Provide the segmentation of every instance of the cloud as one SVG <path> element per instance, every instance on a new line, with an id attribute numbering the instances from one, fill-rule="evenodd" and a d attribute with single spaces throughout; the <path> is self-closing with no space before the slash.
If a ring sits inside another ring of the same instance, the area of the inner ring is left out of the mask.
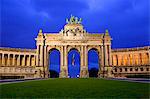
<path id="1" fill-rule="evenodd" d="M 81 2 L 79 2 L 76 0 L 70 1 L 72 0 L 32 0 L 31 4 L 37 12 L 40 11 L 46 11 L 48 13 L 54 17 L 52 18 L 56 17 L 56 18 L 61 16 L 62 17 L 63 15 L 66 16 L 65 14 L 70 15 L 71 13 L 75 14 L 80 13 L 86 9 L 87 9 L 88 6 L 85 4 Z"/>
<path id="2" fill-rule="evenodd" d="M 65 18 L 70 16 L 72 14 L 83 18 L 83 24 L 88 32 L 104 32 L 106 28 L 108 28 L 113 39 L 113 47 L 123 47 L 142 46 L 147 45 L 149 40 L 148 35 L 149 29 L 148 31 L 149 21 L 149 13 L 148 9 L 149 0 L 1 0 L 1 31 L 2 41 L 1 46 L 20 47 L 31 48 L 35 48 L 35 43 L 34 38 L 36 37 L 38 29 L 41 28 L 45 31 L 55 32 L 59 32 L 63 27 L 65 23 Z M 27 39 L 31 37 L 33 39 Z"/>

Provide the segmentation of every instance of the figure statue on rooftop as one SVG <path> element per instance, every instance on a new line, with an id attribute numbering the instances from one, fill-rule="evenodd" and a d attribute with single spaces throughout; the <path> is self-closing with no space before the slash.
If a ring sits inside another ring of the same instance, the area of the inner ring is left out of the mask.
<path id="1" fill-rule="evenodd" d="M 80 24 L 82 21 L 81 17 L 79 20 L 78 17 L 73 16 L 71 15 L 70 19 L 66 18 L 66 23 L 71 24 Z"/>

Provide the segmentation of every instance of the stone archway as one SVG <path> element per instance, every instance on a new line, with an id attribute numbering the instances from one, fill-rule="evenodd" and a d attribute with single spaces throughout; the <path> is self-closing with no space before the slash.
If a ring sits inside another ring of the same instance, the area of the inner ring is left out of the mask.
<path id="1" fill-rule="evenodd" d="M 49 75 L 50 73 L 49 77 L 51 78 L 55 78 L 59 77 L 60 69 L 60 52 L 57 48 L 53 48 L 49 50 L 48 55 L 48 65 Z M 54 56 L 54 54 L 55 54 L 55 55 Z M 57 62 L 57 63 L 56 64 L 56 62 Z"/>
<path id="2" fill-rule="evenodd" d="M 111 66 L 111 38 L 107 29 L 105 32 L 106 33 L 98 34 L 100 33 L 95 33 L 91 34 L 86 31 L 81 23 L 75 22 L 68 22 L 64 27 L 59 33 L 54 33 L 52 34 L 48 33 L 44 33 L 42 32 L 44 31 L 40 30 L 36 39 L 37 43 L 37 51 L 36 64 L 36 68 L 41 70 L 41 73 L 45 72 L 44 76 L 45 78 L 48 77 L 48 61 L 47 63 L 48 57 L 48 53 L 50 49 L 55 48 L 59 50 L 61 59 L 60 58 L 61 63 L 60 68 L 60 77 L 63 78 L 67 78 L 68 76 L 68 58 L 67 60 L 68 52 L 71 50 L 69 49 L 76 48 L 80 53 L 80 77 L 83 78 L 88 77 L 89 73 L 88 75 L 88 50 L 91 50 L 89 49 L 94 48 L 98 50 L 99 54 L 98 54 L 100 62 L 99 64 L 101 64 L 100 73 L 102 74 L 101 72 L 106 70 L 108 69 L 106 68 Z"/>
<path id="3" fill-rule="evenodd" d="M 100 65 L 100 58 L 99 53 L 101 53 L 97 50 L 99 49 L 94 48 L 90 48 L 88 51 L 88 65 L 89 77 L 98 77 L 99 75 L 100 70 L 101 72 Z M 94 60 L 93 59 L 93 56 L 91 55 L 94 55 Z M 95 62 L 91 62 L 93 61 L 94 61 Z"/>
<path id="4" fill-rule="evenodd" d="M 102 58 L 103 60 L 102 56 L 103 58 L 103 54 L 101 46 L 88 46 L 88 52 L 91 50 L 93 50 L 97 52 L 98 58 L 98 67 L 99 65 L 98 70 L 98 77 L 102 76 L 103 75 L 102 71 L 103 73 L 103 67 L 104 69 Z M 87 57 L 90 57 L 88 55 L 87 53 Z M 88 62 L 89 62 L 89 61 L 88 60 Z"/>
<path id="5" fill-rule="evenodd" d="M 72 47 L 74 48 L 70 48 L 68 51 L 68 77 L 71 78 L 78 78 L 80 74 L 80 66 L 81 68 L 80 63 L 80 54 L 79 49 Z"/>

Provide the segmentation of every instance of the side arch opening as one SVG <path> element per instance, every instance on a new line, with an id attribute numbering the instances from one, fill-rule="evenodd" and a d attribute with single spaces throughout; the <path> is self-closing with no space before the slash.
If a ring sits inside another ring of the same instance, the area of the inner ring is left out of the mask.
<path id="1" fill-rule="evenodd" d="M 89 77 L 98 77 L 98 73 L 100 68 L 99 55 L 99 53 L 97 49 L 93 48 L 89 50 L 88 53 L 88 65 Z"/>
<path id="2" fill-rule="evenodd" d="M 49 53 L 49 77 L 52 78 L 59 78 L 60 68 L 60 51 L 58 49 L 54 48 L 50 50 Z"/>

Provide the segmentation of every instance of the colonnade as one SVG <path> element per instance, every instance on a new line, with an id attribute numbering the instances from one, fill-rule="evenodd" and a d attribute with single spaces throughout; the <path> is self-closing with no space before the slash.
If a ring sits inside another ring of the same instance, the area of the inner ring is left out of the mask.
<path id="1" fill-rule="evenodd" d="M 37 55 L 31 54 L 26 54 L 28 55 L 24 54 L 20 54 L 6 53 L 0 53 L 0 65 L 3 66 L 35 66 L 36 64 L 35 65 L 36 60 L 35 62 L 36 56 Z"/>
<path id="2" fill-rule="evenodd" d="M 113 54 L 112 57 L 113 64 L 111 65 L 116 66 L 126 66 L 139 65 L 143 65 L 150 64 L 150 62 L 149 57 L 150 57 L 148 52 L 146 53 L 126 53 L 124 54 L 120 53 L 122 54 L 117 53 Z"/>

